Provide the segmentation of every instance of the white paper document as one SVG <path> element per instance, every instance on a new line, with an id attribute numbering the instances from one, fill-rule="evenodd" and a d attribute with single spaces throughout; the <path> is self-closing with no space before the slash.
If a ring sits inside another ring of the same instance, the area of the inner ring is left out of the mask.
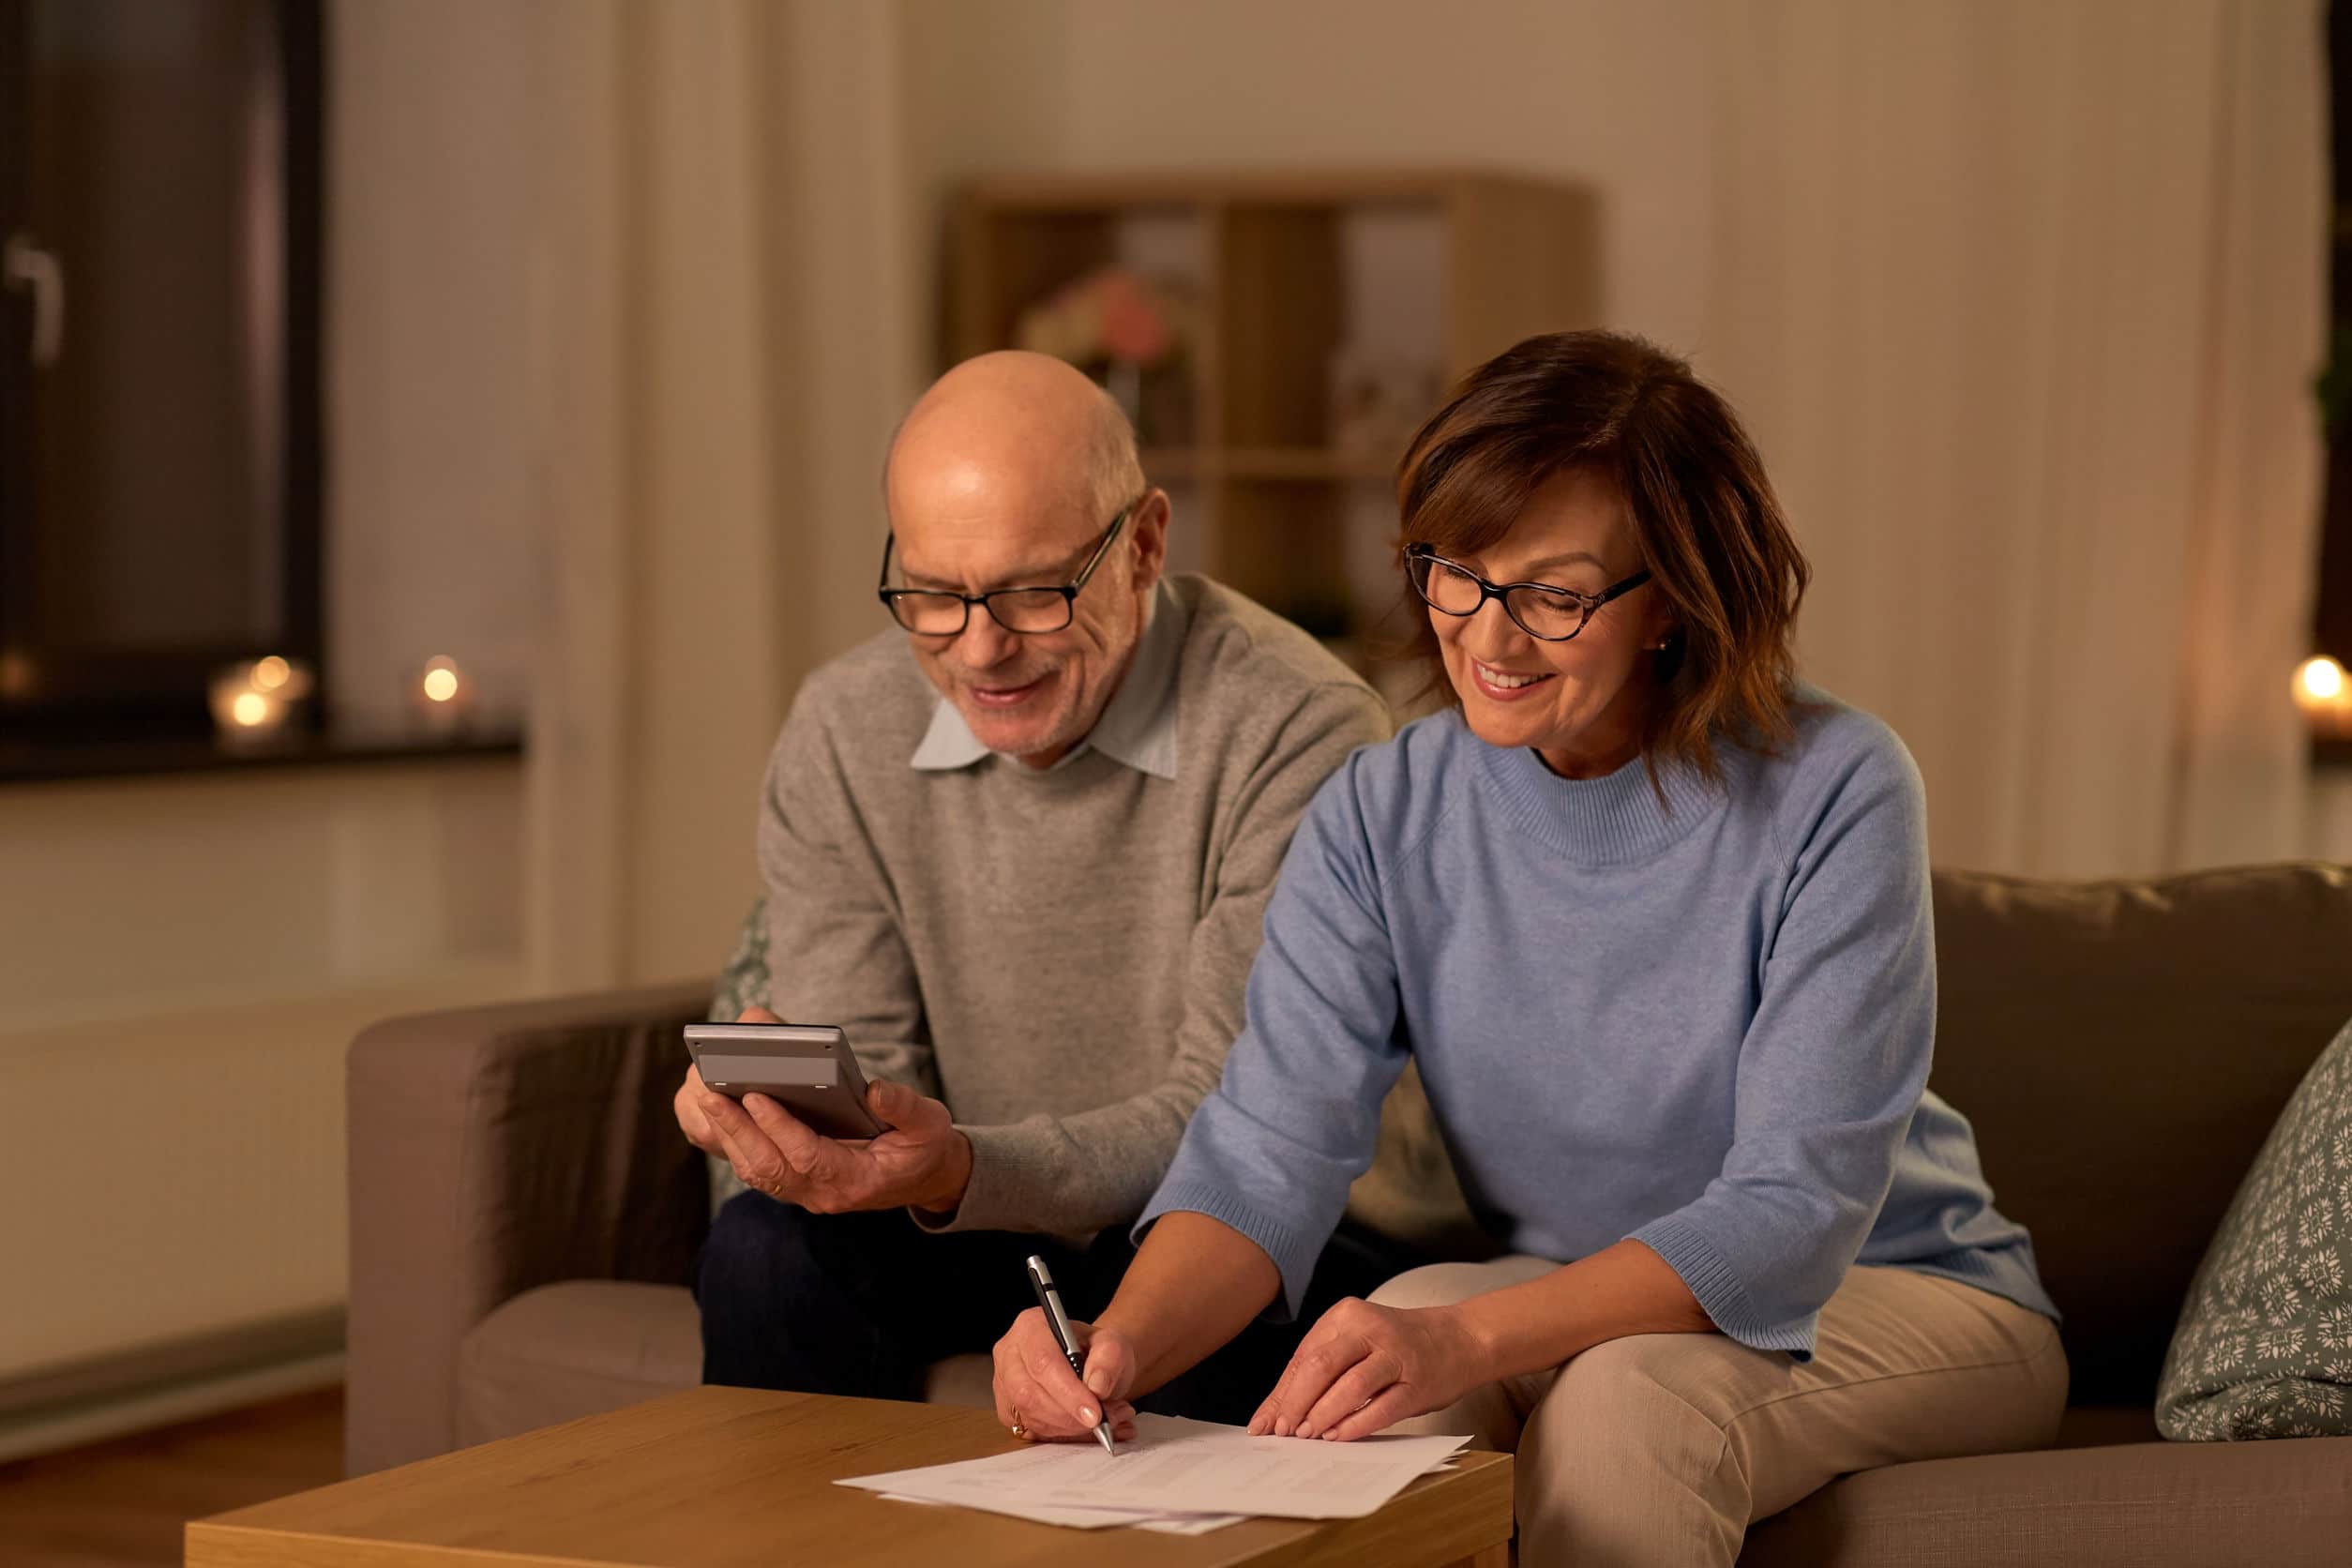
<path id="1" fill-rule="evenodd" d="M 914 1500 L 951 1503 L 1080 1528 L 1132 1525 L 1198 1533 L 1252 1515 L 1312 1518 L 1359 1517 L 1373 1513 L 1421 1474 L 1446 1465 L 1468 1442 L 1467 1437 L 1376 1437 L 1347 1443 L 1251 1436 L 1243 1428 L 1139 1413 L 1137 1438 L 1108 1455 L 1093 1444 L 1041 1443 L 988 1458 L 844 1480 L 841 1484 Z"/>
<path id="2" fill-rule="evenodd" d="M 991 1497 L 985 1501 L 973 1501 L 971 1506 L 1045 1523 L 1085 1529 L 1123 1526 L 1168 1533 L 1193 1535 L 1204 1534 L 1243 1521 L 1247 1515 L 1220 1514 L 1156 1514 L 1123 1509 L 1075 1509 L 1031 1505 L 1008 1505 Z M 943 1500 L 894 1492 L 880 1492 L 883 1500 L 934 1506 L 957 1506 Z"/>

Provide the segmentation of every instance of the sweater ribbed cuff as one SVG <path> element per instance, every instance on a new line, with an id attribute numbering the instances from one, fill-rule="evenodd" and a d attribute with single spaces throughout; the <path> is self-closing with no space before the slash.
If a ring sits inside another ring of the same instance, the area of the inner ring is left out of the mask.
<path id="1" fill-rule="evenodd" d="M 1627 1237 L 1651 1248 L 1676 1272 L 1713 1324 L 1730 1338 L 1757 1350 L 1786 1351 L 1801 1362 L 1811 1361 L 1818 1311 L 1792 1319 L 1769 1319 L 1760 1313 L 1741 1274 L 1709 1237 L 1679 1214 L 1669 1214 L 1643 1226 Z"/>
<path id="2" fill-rule="evenodd" d="M 921 1229 L 940 1234 L 976 1230 L 1039 1231 L 1040 1208 L 1033 1197 L 1029 1160 L 1018 1127 L 972 1127 L 958 1125 L 972 1147 L 972 1165 L 964 1194 L 956 1210 L 932 1213 L 910 1207 L 908 1212 Z"/>
<path id="3" fill-rule="evenodd" d="M 1292 1322 L 1299 1315 L 1322 1243 L 1303 1229 L 1245 1202 L 1223 1188 L 1206 1183 L 1184 1182 L 1165 1186 L 1153 1198 L 1133 1228 L 1132 1240 L 1139 1246 L 1149 1228 L 1163 1214 L 1173 1212 L 1199 1213 L 1229 1226 L 1260 1247 L 1276 1265 L 1283 1281 L 1279 1313 L 1271 1308 L 1267 1316 L 1276 1321 Z"/>

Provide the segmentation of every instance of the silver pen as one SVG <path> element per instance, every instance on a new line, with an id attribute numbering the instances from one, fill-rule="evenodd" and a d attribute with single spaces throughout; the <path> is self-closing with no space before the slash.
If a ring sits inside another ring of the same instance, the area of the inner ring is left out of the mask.
<path id="1" fill-rule="evenodd" d="M 1026 1260 L 1026 1269 L 1051 1332 L 1076 1375 L 1083 1376 L 1083 1360 L 1051 1274 L 1042 1257 L 1031 1254 Z M 1108 1416 L 1108 1401 L 1099 1401 L 1098 1406 L 1103 1417 L 1096 1425 L 1094 1433 L 1108 1454 L 1115 1455 L 1116 1451 Z"/>

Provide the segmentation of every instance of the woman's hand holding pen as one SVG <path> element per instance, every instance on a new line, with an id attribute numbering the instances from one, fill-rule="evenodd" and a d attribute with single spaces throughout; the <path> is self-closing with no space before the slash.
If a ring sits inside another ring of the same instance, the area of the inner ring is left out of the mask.
<path id="1" fill-rule="evenodd" d="M 1136 1438 L 1135 1409 L 1125 1396 L 1134 1380 L 1138 1360 L 1133 1347 L 1115 1330 L 1096 1331 L 1091 1323 L 1074 1320 L 1070 1325 L 1085 1354 L 1085 1378 L 1082 1383 L 1057 1344 L 1041 1307 L 1024 1310 L 994 1348 L 994 1395 L 998 1420 L 1018 1436 L 1042 1440 L 1093 1440 L 1094 1426 L 1107 1417 L 1115 1439 L 1123 1442 Z"/>

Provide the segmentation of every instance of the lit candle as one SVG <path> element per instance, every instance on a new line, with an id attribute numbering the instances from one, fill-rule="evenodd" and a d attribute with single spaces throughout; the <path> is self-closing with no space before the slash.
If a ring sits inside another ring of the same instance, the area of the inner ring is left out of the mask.
<path id="1" fill-rule="evenodd" d="M 234 745 L 275 738 L 285 727 L 296 705 L 309 694 L 312 674 L 304 663 L 273 655 L 253 661 L 230 666 L 217 672 L 208 688 L 209 705 L 219 736 Z"/>
<path id="2" fill-rule="evenodd" d="M 2352 738 L 2352 686 L 2342 664 L 2324 654 L 2306 660 L 2297 669 L 2294 683 L 2295 701 L 2316 734 L 2331 738 Z"/>
<path id="3" fill-rule="evenodd" d="M 273 738 L 282 730 L 291 707 L 280 692 L 257 688 L 253 682 L 251 666 L 238 666 L 215 677 L 209 688 L 209 706 L 220 739 L 231 744 L 249 744 Z"/>
<path id="4" fill-rule="evenodd" d="M 429 659 L 421 669 L 414 689 L 414 706 L 425 728 L 438 733 L 449 733 L 463 726 L 474 701 L 474 688 L 455 661 L 444 655 Z"/>

